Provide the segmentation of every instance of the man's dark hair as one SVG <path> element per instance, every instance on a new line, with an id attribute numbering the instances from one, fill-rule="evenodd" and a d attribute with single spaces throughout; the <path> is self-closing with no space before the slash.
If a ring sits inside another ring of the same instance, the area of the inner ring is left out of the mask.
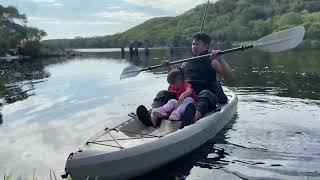
<path id="1" fill-rule="evenodd" d="M 193 34 L 192 38 L 198 40 L 199 40 L 205 43 L 206 44 L 210 45 L 211 41 L 211 40 L 210 36 L 206 33 L 202 32 L 195 32 L 197 33 Z"/>
<path id="2" fill-rule="evenodd" d="M 183 69 L 174 68 L 176 69 L 174 69 L 170 71 L 169 72 L 167 78 L 168 83 L 170 84 L 174 84 L 177 78 L 182 80 L 183 82 L 184 80 L 184 74 L 182 70 Z"/>

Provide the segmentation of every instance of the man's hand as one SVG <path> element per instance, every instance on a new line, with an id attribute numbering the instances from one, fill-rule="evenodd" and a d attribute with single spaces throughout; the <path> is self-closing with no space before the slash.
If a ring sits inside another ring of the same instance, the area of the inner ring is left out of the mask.
<path id="1" fill-rule="evenodd" d="M 233 72 L 222 56 L 223 55 L 217 54 L 221 51 L 219 50 L 213 50 L 211 55 L 212 61 L 211 63 L 213 68 L 215 69 L 218 74 L 222 75 L 223 78 L 233 80 L 235 76 Z"/>
<path id="2" fill-rule="evenodd" d="M 214 59 L 218 61 L 221 61 L 223 59 L 222 55 L 219 54 L 220 50 L 212 50 L 212 54 L 211 55 L 213 61 Z"/>

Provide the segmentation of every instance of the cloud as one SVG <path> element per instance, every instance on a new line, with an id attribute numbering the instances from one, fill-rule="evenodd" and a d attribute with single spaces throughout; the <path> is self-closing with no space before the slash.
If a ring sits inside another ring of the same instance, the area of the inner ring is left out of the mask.
<path id="1" fill-rule="evenodd" d="M 115 21 L 141 21 L 146 20 L 155 16 L 148 15 L 142 12 L 131 12 L 120 10 L 122 11 L 108 12 L 102 12 L 94 14 L 94 16 L 102 18 L 111 19 Z"/>
<path id="2" fill-rule="evenodd" d="M 39 4 L 47 4 L 54 7 L 61 7 L 64 5 L 62 3 L 58 2 L 55 0 L 27 0 L 27 1 Z"/>
<path id="3" fill-rule="evenodd" d="M 105 21 L 76 21 L 74 22 L 73 23 L 76 25 L 118 25 L 123 24 L 119 22 Z M 72 23 L 72 22 L 69 22 L 71 23 Z"/>
<path id="4" fill-rule="evenodd" d="M 132 4 L 144 7 L 150 7 L 159 9 L 167 11 L 174 13 L 182 13 L 194 7 L 199 4 L 206 3 L 206 1 L 204 0 L 159 0 L 155 1 L 137 0 L 124 0 L 127 2 L 131 4 Z M 209 2 L 214 2 L 217 0 L 212 0 Z"/>
<path id="5" fill-rule="evenodd" d="M 35 3 L 55 3 L 55 0 L 28 0 Z"/>
<path id="6" fill-rule="evenodd" d="M 56 2 L 56 3 L 51 4 L 56 7 L 60 7 L 64 5 L 61 3 Z"/>
<path id="7" fill-rule="evenodd" d="M 106 9 L 122 9 L 122 7 L 120 6 L 107 6 Z"/>
<path id="8" fill-rule="evenodd" d="M 62 22 L 56 18 L 44 17 L 38 17 L 32 16 L 28 18 L 31 24 L 36 24 L 34 23 L 39 24 L 61 24 Z"/>
<path id="9" fill-rule="evenodd" d="M 29 20 L 31 24 L 60 24 L 79 25 L 117 25 L 121 24 L 120 22 L 106 21 L 107 20 L 93 21 L 88 20 L 86 21 L 66 21 L 60 20 L 56 18 L 46 17 L 37 17 L 31 16 L 33 17 L 29 17 Z"/>

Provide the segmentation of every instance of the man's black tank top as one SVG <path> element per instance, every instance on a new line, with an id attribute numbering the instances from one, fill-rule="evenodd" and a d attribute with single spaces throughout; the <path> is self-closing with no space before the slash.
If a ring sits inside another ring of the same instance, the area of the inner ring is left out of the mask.
<path id="1" fill-rule="evenodd" d="M 216 72 L 211 63 L 212 61 L 209 56 L 208 57 L 204 57 L 186 62 L 183 66 L 183 69 L 185 80 L 189 81 L 193 86 L 197 86 L 195 88 L 198 94 L 202 89 L 207 89 L 209 84 L 211 84 L 217 80 L 216 77 Z M 207 54 L 210 52 L 206 52 L 202 54 Z"/>

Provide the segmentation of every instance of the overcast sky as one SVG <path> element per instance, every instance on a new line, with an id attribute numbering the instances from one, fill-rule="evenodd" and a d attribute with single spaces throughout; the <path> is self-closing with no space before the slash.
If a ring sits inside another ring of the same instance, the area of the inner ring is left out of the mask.
<path id="1" fill-rule="evenodd" d="M 72 38 L 78 36 L 86 37 L 91 36 L 108 35 L 124 31 L 153 17 L 164 16 L 175 16 L 182 13 L 199 4 L 206 3 L 206 0 L 0 0 L 0 4 L 4 6 L 12 5 L 18 8 L 20 12 L 24 13 L 28 16 L 29 26 L 34 26 L 46 31 L 48 35 L 45 39 L 64 38 Z"/>

